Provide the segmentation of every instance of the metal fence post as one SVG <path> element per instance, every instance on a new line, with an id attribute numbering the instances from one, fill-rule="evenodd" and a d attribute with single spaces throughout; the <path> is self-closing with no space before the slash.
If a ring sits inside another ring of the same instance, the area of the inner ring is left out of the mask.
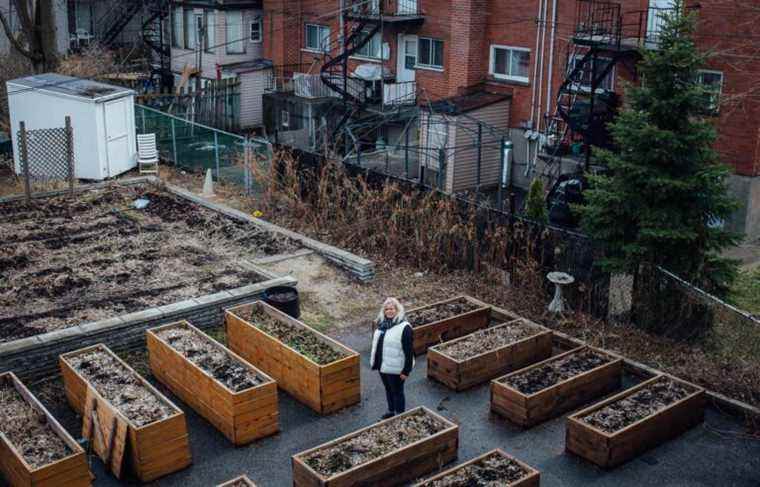
<path id="1" fill-rule="evenodd" d="M 219 157 L 218 134 L 215 130 L 214 133 L 214 152 L 215 156 L 216 176 L 218 181 L 220 179 L 219 166 L 220 162 Z"/>
<path id="2" fill-rule="evenodd" d="M 72 196 L 74 193 L 74 184 L 75 174 L 74 159 L 73 136 L 73 131 L 70 116 L 66 116 L 65 119 L 66 149 L 66 154 L 69 188 L 69 190 Z"/>
<path id="3" fill-rule="evenodd" d="M 505 152 L 504 154 L 505 139 L 503 138 L 501 139 L 500 150 L 499 177 L 498 182 L 498 191 L 497 195 L 498 203 L 498 207 L 499 211 L 503 211 L 503 184 L 504 174 Z"/>
<path id="4" fill-rule="evenodd" d="M 251 172 L 252 161 L 251 154 L 250 141 L 247 136 L 244 140 L 244 165 L 245 187 L 246 194 L 250 194 L 252 189 Z"/>
<path id="5" fill-rule="evenodd" d="M 477 144 L 477 150 L 476 173 L 476 191 L 479 192 L 481 181 L 482 150 L 482 133 L 483 127 L 481 123 L 478 123 Z"/>
<path id="6" fill-rule="evenodd" d="M 18 137 L 19 139 L 20 159 L 24 181 L 24 188 L 27 202 L 31 202 L 31 193 L 28 154 L 28 146 L 27 133 L 25 127 L 25 122 L 21 121 Z"/>
<path id="7" fill-rule="evenodd" d="M 446 179 L 445 175 L 446 167 L 446 153 L 445 149 L 439 149 L 439 156 L 438 179 L 438 189 L 444 191 L 445 191 L 444 184 Z"/>
<path id="8" fill-rule="evenodd" d="M 179 167 L 179 163 L 177 155 L 176 133 L 175 130 L 175 122 L 174 118 L 171 118 L 171 130 L 172 138 L 173 154 L 174 162 L 176 167 Z"/>
<path id="9" fill-rule="evenodd" d="M 408 179 L 409 177 L 409 131 L 411 130 L 411 126 L 407 126 L 405 133 L 405 145 L 404 149 L 405 159 L 405 178 Z"/>
<path id="10" fill-rule="evenodd" d="M 146 133 L 146 122 L 145 111 L 144 109 L 140 109 L 141 114 L 142 126 L 142 130 L 143 134 Z"/>

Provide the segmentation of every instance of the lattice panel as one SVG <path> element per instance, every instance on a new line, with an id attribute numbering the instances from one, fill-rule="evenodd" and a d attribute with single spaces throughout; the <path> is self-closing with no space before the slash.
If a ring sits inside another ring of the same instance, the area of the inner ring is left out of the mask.
<path id="1" fill-rule="evenodd" d="M 73 149 L 71 154 L 72 160 L 70 165 L 68 159 L 68 143 L 69 135 L 66 128 L 26 130 L 26 154 L 29 166 L 30 179 L 37 180 L 68 180 L 70 176 L 69 171 L 74 168 Z M 18 140 L 22 140 L 20 131 Z"/>

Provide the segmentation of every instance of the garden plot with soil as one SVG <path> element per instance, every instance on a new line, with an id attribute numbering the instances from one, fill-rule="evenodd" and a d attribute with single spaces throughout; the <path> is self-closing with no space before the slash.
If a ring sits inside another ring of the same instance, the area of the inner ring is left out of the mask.
<path id="1" fill-rule="evenodd" d="M 268 279 L 249 267 L 240 265 L 240 261 L 293 252 L 301 248 L 300 244 L 286 237 L 263 230 L 254 224 L 234 220 L 151 185 L 114 186 L 82 192 L 74 197 L 62 196 L 34 200 L 30 203 L 18 201 L 0 203 L 0 235 L 4 244 L 0 249 L 0 343 L 171 303 L 224 290 L 246 286 Z M 142 197 L 148 201 L 147 207 L 136 210 L 134 202 Z"/>
<path id="2" fill-rule="evenodd" d="M 527 465 L 496 449 L 459 466 L 437 475 L 425 481 L 415 485 L 415 487 L 538 487 L 540 476 L 539 472 Z"/>
<path id="3" fill-rule="evenodd" d="M 422 354 L 431 346 L 466 335 L 489 325 L 490 307 L 484 303 L 467 296 L 459 296 L 410 310 L 406 313 L 406 318 L 413 329 L 413 346 L 415 354 Z"/>

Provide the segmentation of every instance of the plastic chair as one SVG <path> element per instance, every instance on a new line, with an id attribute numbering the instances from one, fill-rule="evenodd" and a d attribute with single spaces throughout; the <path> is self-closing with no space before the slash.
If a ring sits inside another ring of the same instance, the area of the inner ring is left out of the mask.
<path id="1" fill-rule="evenodd" d="M 158 174 L 159 157 L 156 142 L 156 133 L 152 133 L 148 134 L 137 135 L 138 155 L 137 153 L 138 163 L 138 169 L 140 174 Z"/>

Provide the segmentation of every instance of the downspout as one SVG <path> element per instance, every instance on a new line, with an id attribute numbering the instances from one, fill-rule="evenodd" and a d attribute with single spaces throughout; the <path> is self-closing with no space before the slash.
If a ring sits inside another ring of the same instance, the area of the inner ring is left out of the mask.
<path id="1" fill-rule="evenodd" d="M 542 96 L 543 93 L 542 88 L 544 72 L 544 59 L 546 35 L 547 23 L 548 0 L 544 0 L 543 5 L 543 22 L 541 34 L 540 60 L 541 64 L 539 71 L 539 76 L 537 83 L 538 97 L 536 111 L 537 122 L 536 127 L 536 133 L 540 126 L 542 115 L 542 105 L 543 101 Z M 531 167 L 535 168 L 538 156 L 540 145 L 540 136 L 534 141 L 535 145 Z"/>
<path id="2" fill-rule="evenodd" d="M 549 64 L 548 71 L 547 90 L 546 113 L 550 114 L 552 110 L 553 76 L 554 53 L 557 19 L 557 0 L 553 0 L 552 10 L 553 14 L 552 27 L 550 39 Z"/>
<path id="3" fill-rule="evenodd" d="M 542 20 L 542 12 L 543 6 L 546 0 L 539 0 L 538 4 L 537 21 L 536 36 L 534 66 L 531 104 L 529 133 L 535 129 L 536 95 L 537 91 L 539 88 L 536 82 L 538 75 L 538 69 L 540 61 L 539 51 L 540 43 L 540 31 Z M 526 161 L 524 174 L 525 178 L 529 175 L 531 167 L 531 154 L 530 147 L 531 143 L 530 139 L 527 139 L 526 144 Z"/>

